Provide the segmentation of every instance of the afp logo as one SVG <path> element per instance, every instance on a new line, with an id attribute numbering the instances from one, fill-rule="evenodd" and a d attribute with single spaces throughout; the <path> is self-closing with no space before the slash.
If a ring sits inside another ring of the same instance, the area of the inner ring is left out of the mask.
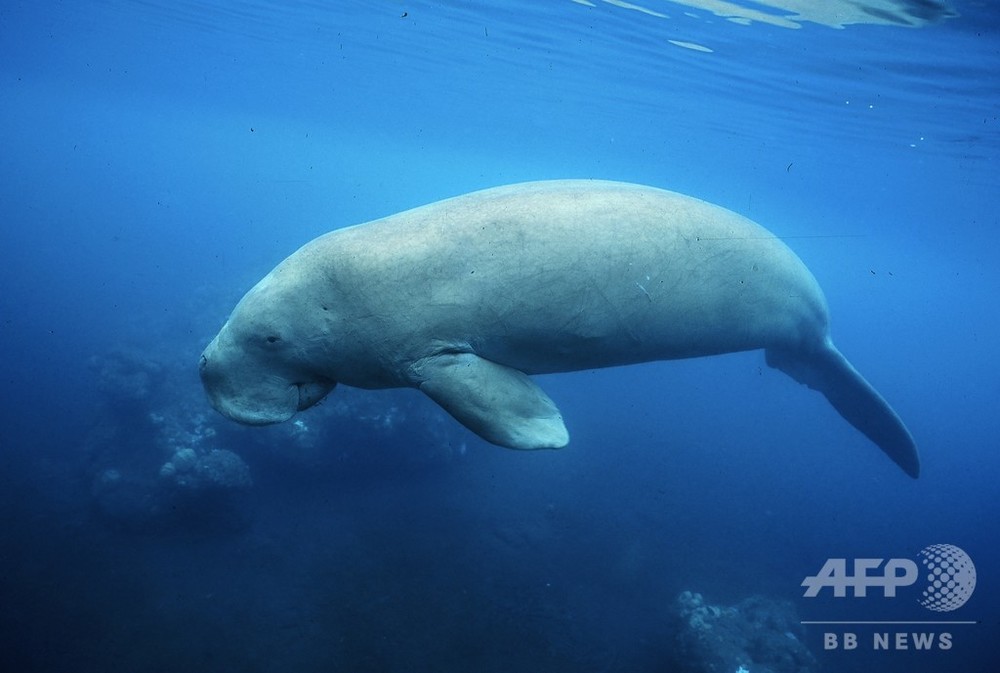
<path id="1" fill-rule="evenodd" d="M 914 560 L 905 558 L 853 558 L 852 574 L 848 573 L 847 558 L 829 558 L 816 575 L 806 577 L 801 584 L 805 589 L 804 598 L 816 597 L 823 588 L 831 588 L 835 598 L 846 597 L 850 587 L 853 597 L 867 597 L 869 588 L 881 589 L 883 597 L 894 598 L 898 588 L 907 587 L 921 582 L 922 592 L 918 602 L 927 609 L 939 612 L 950 612 L 963 606 L 972 595 L 976 584 L 976 569 L 970 556 L 957 546 L 946 544 L 933 544 L 919 551 L 920 567 Z"/>

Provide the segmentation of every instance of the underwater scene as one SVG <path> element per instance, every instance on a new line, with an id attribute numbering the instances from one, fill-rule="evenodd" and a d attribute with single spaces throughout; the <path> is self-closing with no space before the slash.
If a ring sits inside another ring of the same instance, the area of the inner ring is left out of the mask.
<path id="1" fill-rule="evenodd" d="M 1000 8 L 986 0 L 297 0 L 7 0 L 0 5 L 0 289 L 0 660 L 5 671 L 145 672 L 922 673 L 1000 671 L 1000 358 L 995 354 L 1000 327 Z"/>

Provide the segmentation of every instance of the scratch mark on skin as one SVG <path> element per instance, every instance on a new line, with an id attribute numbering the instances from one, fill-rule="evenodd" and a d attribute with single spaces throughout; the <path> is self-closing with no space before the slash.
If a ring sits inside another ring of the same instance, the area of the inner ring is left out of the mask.
<path id="1" fill-rule="evenodd" d="M 651 302 L 653 301 L 651 296 L 644 286 L 637 281 L 634 282 L 635 286 L 640 289 L 647 299 Z"/>

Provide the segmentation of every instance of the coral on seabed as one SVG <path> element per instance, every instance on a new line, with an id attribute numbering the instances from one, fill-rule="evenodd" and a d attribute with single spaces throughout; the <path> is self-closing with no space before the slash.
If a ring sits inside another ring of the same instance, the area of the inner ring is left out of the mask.
<path id="1" fill-rule="evenodd" d="M 159 471 L 160 477 L 179 488 L 192 490 L 211 489 L 238 489 L 249 488 L 252 484 L 249 466 L 235 453 L 224 449 L 213 449 L 200 455 L 190 448 L 183 448 L 174 453 L 170 460 L 163 464 Z"/>
<path id="2" fill-rule="evenodd" d="M 416 466 L 435 465 L 462 455 L 467 434 L 422 396 L 414 391 L 387 391 L 381 396 L 344 387 L 326 403 L 285 423 L 265 428 L 247 428 L 226 420 L 212 410 L 199 383 L 190 376 L 192 367 L 188 348 L 173 354 L 160 343 L 155 349 L 118 350 L 90 358 L 96 392 L 92 426 L 80 445 L 79 460 L 96 512 L 113 524 L 139 531 L 162 526 L 191 526 L 203 523 L 210 512 L 222 512 L 215 521 L 242 523 L 250 513 L 251 465 L 320 475 L 327 471 L 337 477 L 353 471 L 411 470 Z"/>
<path id="3" fill-rule="evenodd" d="M 201 387 L 175 374 L 183 370 L 162 365 L 145 352 L 120 350 L 91 358 L 90 364 L 95 376 L 96 402 L 93 425 L 81 444 L 81 464 L 90 480 L 90 494 L 97 513 L 114 525 L 137 531 L 175 525 L 190 528 L 208 520 L 222 530 L 242 525 L 249 508 L 243 494 L 252 484 L 250 469 L 241 457 L 225 448 L 225 441 L 216 434 L 222 422 L 207 405 Z"/>
<path id="4" fill-rule="evenodd" d="M 680 612 L 687 620 L 690 628 L 695 629 L 711 629 L 713 622 L 725 614 L 727 617 L 735 615 L 736 609 L 732 607 L 723 608 L 706 604 L 701 594 L 688 591 L 684 591 L 677 597 L 677 605 Z"/>
<path id="5" fill-rule="evenodd" d="M 90 368 L 97 376 L 97 389 L 103 396 L 120 404 L 124 401 L 141 402 L 148 400 L 162 387 L 165 379 L 165 373 L 162 365 L 137 353 L 129 351 L 114 351 L 104 355 L 91 357 L 88 363 Z"/>
<path id="6" fill-rule="evenodd" d="M 675 632 L 674 650 L 678 657 L 677 670 L 687 673 L 715 673 L 721 671 L 733 671 L 741 673 L 811 673 L 817 670 L 816 660 L 802 641 L 802 630 L 791 604 L 759 596 L 754 596 L 732 606 L 719 606 L 708 603 L 699 592 L 683 591 L 676 599 L 673 612 Z"/>

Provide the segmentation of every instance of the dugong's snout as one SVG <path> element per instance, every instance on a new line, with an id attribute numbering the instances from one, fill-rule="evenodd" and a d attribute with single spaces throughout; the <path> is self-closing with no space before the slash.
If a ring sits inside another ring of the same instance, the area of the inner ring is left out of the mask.
<path id="1" fill-rule="evenodd" d="M 315 405 L 335 387 L 336 382 L 322 377 L 311 381 L 296 380 L 274 373 L 227 361 L 216 352 L 214 341 L 202 354 L 199 361 L 199 373 L 204 388 L 212 406 L 225 417 L 240 423 L 250 425 L 264 425 L 278 423 L 288 420 L 297 412 Z"/>

